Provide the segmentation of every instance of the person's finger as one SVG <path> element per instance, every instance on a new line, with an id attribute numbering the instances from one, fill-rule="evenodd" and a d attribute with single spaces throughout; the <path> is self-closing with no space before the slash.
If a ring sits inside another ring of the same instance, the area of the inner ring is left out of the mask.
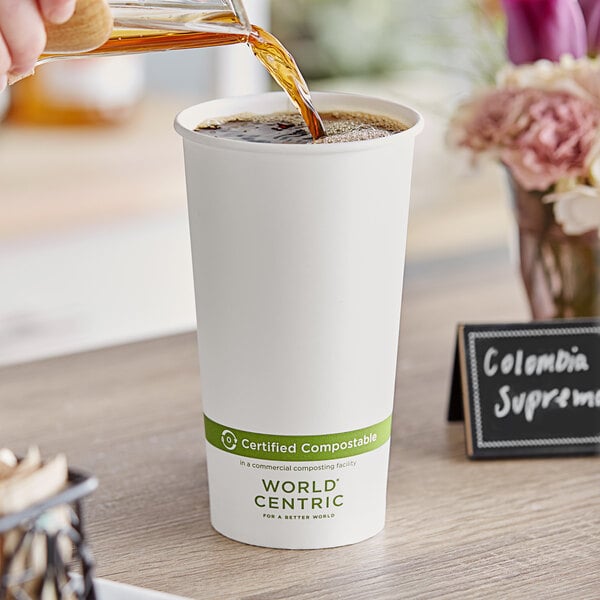
<path id="1" fill-rule="evenodd" d="M 76 0 L 39 0 L 41 12 L 44 18 L 51 23 L 56 24 L 61 24 L 70 19 L 73 14 L 75 8 Z"/>
<path id="2" fill-rule="evenodd" d="M 11 60 L 9 73 L 17 74 L 29 71 L 34 67 L 36 60 L 43 51 L 46 43 L 46 34 L 43 22 L 36 0 L 0 0 L 0 33 L 3 37 L 9 52 Z"/>
<path id="3" fill-rule="evenodd" d="M 10 69 L 11 65 L 11 58 L 7 46 L 1 33 L 0 34 L 0 92 L 6 87 L 7 81 L 7 74 Z"/>

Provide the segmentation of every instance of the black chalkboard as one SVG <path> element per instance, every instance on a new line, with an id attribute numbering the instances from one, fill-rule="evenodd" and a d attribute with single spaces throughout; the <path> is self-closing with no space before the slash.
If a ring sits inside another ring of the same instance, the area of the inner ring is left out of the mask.
<path id="1" fill-rule="evenodd" d="M 467 453 L 470 458 L 486 458 L 600 454 L 600 320 L 557 320 L 549 322 L 511 324 L 459 325 L 453 378 L 448 416 L 449 421 L 464 420 Z"/>

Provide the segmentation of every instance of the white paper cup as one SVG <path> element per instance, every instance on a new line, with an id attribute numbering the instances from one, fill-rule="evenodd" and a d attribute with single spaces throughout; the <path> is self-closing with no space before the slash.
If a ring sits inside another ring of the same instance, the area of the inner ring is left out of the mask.
<path id="1" fill-rule="evenodd" d="M 215 138 L 193 130 L 202 121 L 245 113 L 267 113 L 294 110 L 282 92 L 207 102 L 182 111 L 174 127 L 183 137 L 196 298 L 201 390 L 205 414 L 211 520 L 216 531 L 244 543 L 277 548 L 320 548 L 351 544 L 375 535 L 384 527 L 391 418 L 393 403 L 414 137 L 423 128 L 420 115 L 406 106 L 373 98 L 345 94 L 315 93 L 316 109 L 366 112 L 398 119 L 410 127 L 406 131 L 376 140 L 318 145 L 267 144 Z"/>

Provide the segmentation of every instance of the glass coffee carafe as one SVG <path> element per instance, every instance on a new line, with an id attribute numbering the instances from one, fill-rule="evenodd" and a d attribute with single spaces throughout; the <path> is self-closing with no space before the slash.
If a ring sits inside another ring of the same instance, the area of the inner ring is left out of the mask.
<path id="1" fill-rule="evenodd" d="M 166 50 L 196 48 L 243 43 L 247 41 L 252 29 L 240 0 L 78 0 L 74 17 L 64 25 L 48 25 L 48 44 L 44 53 L 38 59 L 36 66 L 54 63 L 36 73 L 36 77 L 26 77 L 12 87 L 9 120 L 21 123 L 55 125 L 112 124 L 126 120 L 136 107 L 143 89 L 143 72 L 141 63 L 133 57 L 115 56 Z M 87 60 L 63 61 L 68 58 L 87 58 Z M 12 84 L 25 76 L 13 77 Z"/>
<path id="2" fill-rule="evenodd" d="M 99 47 L 82 51 L 63 51 L 55 49 L 39 58 L 38 65 L 57 59 L 83 55 L 104 55 L 206 47 L 246 42 L 252 29 L 241 0 L 110 0 L 107 2 L 113 17 L 113 30 L 108 40 Z"/>

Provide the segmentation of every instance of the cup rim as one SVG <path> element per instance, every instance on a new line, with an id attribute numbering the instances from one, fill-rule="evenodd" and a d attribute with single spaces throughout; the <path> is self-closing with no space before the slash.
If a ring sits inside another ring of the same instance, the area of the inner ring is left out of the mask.
<path id="1" fill-rule="evenodd" d="M 320 111 L 334 110 L 362 112 L 393 118 L 407 125 L 407 129 L 388 136 L 366 140 L 320 144 L 259 143 L 250 141 L 221 138 L 205 135 L 194 130 L 198 123 L 211 118 L 227 117 L 247 113 L 267 114 L 271 112 L 297 112 L 285 93 L 281 91 L 258 94 L 223 98 L 212 100 L 187 107 L 177 114 L 174 121 L 174 128 L 184 139 L 198 145 L 225 149 L 258 153 L 301 154 L 353 152 L 374 149 L 407 138 L 413 138 L 423 130 L 424 119 L 418 111 L 402 103 L 367 95 L 337 92 L 314 92 L 310 94 L 316 107 Z"/>

